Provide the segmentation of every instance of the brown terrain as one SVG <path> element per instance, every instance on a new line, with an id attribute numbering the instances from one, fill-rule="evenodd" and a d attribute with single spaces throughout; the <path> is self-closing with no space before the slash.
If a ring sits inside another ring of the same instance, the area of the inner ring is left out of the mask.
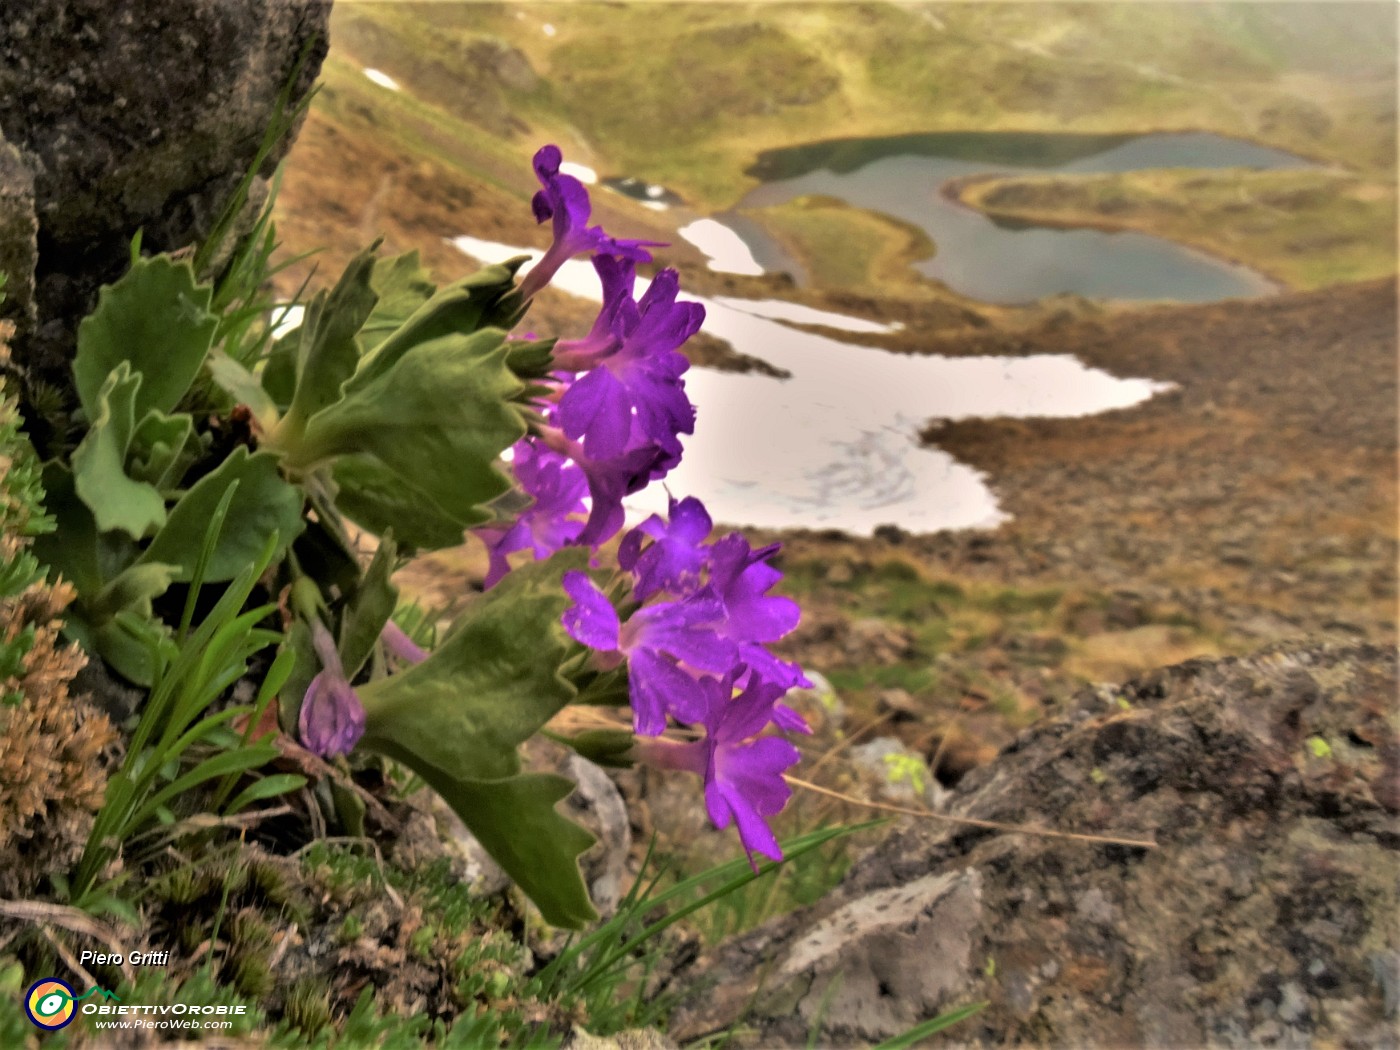
<path id="1" fill-rule="evenodd" d="M 1065 352 L 1116 375 L 1146 375 L 1177 387 L 1129 409 L 1075 419 L 979 420 L 929 424 L 923 438 L 985 471 L 1013 520 L 994 532 L 911 538 L 919 556 L 966 573 L 1007 573 L 1026 580 L 1081 576 L 1101 587 L 1158 587 L 1193 593 L 1203 608 L 1227 613 L 1236 629 L 1270 639 L 1279 632 L 1338 633 L 1393 640 L 1396 550 L 1396 287 L 1385 281 L 1247 302 L 1142 310 L 1020 333 L 964 336 L 929 346 L 938 353 L 1018 355 Z"/>
<path id="2" fill-rule="evenodd" d="M 893 735 L 948 784 L 989 759 L 1023 727 L 1064 705 L 1087 682 L 1114 681 L 1195 656 L 1246 654 L 1282 640 L 1396 641 L 1396 292 L 1391 280 L 1203 306 L 1102 308 L 1070 296 L 1012 309 L 959 301 L 940 288 L 933 297 L 877 299 L 862 294 L 795 288 L 781 275 L 751 278 L 710 273 L 688 245 L 676 243 L 659 258 L 681 269 L 683 287 L 697 293 L 786 299 L 906 325 L 898 335 L 856 337 L 896 352 L 978 355 L 1071 354 L 1110 373 L 1173 382 L 1175 388 L 1133 408 L 1076 419 L 931 421 L 923 437 L 983 471 L 1011 519 L 998 529 L 911 535 L 886 527 L 874 539 L 795 530 L 754 538 L 784 540 L 785 587 L 803 603 L 804 623 L 785 645 L 786 653 L 831 678 L 846 708 L 845 723 L 809 742 L 814 755 Z M 529 185 L 513 167 L 473 180 L 435 161 L 407 161 L 364 131 L 374 117 L 352 110 L 342 115 L 353 135 L 314 112 L 301 135 L 279 202 L 279 233 L 292 251 L 324 244 L 313 285 L 326 284 L 365 241 L 382 234 L 385 254 L 417 248 L 442 282 L 473 266 L 443 238 L 457 232 L 540 248 L 549 238 L 528 216 Z M 479 587 L 486 564 L 478 545 L 421 558 L 400 575 L 405 591 L 433 607 L 450 606 Z M 541 335 L 582 331 L 597 307 L 546 292 L 527 323 Z M 669 239 L 611 193 L 596 192 L 594 218 L 622 235 Z M 686 347 L 697 365 L 753 367 L 724 342 L 712 339 Z M 818 759 L 827 778 L 847 763 Z M 813 825 L 799 805 L 791 829 Z M 657 815 L 658 828 L 680 818 Z"/>

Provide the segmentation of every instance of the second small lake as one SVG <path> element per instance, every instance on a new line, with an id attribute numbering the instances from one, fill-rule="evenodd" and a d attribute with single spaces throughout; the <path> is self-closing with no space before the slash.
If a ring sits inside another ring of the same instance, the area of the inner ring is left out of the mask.
<path id="1" fill-rule="evenodd" d="M 918 532 L 997 525 L 1004 517 L 982 474 L 942 450 L 921 446 L 917 432 L 931 419 L 1077 416 L 1133 406 L 1168 387 L 1145 378 L 1118 378 L 1065 355 L 957 358 L 897 354 L 843 342 L 840 333 L 891 331 L 892 326 L 786 302 L 683 295 L 705 306 L 704 330 L 788 373 L 787 378 L 692 368 L 686 375 L 686 393 L 697 408 L 696 433 L 684 439 L 685 459 L 666 479 L 629 498 L 626 505 L 635 519 L 666 510 L 667 492 L 700 497 L 718 522 L 774 528 L 835 528 L 863 536 L 885 522 Z M 565 263 L 552 279 L 552 288 L 599 302 L 599 280 L 590 263 L 577 258 Z M 483 264 L 539 252 L 461 235 L 451 243 Z M 635 294 L 642 295 L 647 281 L 638 278 Z M 821 326 L 825 333 L 793 326 Z"/>
<path id="2" fill-rule="evenodd" d="M 764 181 L 743 199 L 736 210 L 762 208 L 807 195 L 826 195 L 866 210 L 883 213 L 923 229 L 938 247 L 935 255 L 914 265 L 919 271 L 972 298 L 990 302 L 1022 302 L 1063 292 L 1091 298 L 1198 302 L 1266 294 L 1273 286 L 1261 275 L 1166 240 L 1138 233 L 1000 223 L 944 197 L 939 187 L 951 179 L 984 174 L 1085 174 L 1168 168 L 1298 168 L 1311 162 L 1281 151 L 1208 133 L 1153 134 L 1136 136 L 1009 133 L 940 133 L 826 142 L 763 153 L 747 173 Z M 754 223 L 731 223 L 761 266 L 773 268 L 782 250 Z"/>

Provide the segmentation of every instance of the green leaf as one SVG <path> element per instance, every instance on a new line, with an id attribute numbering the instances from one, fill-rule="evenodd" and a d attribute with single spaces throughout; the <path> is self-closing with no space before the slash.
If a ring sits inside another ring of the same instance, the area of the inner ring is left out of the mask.
<path id="1" fill-rule="evenodd" d="M 245 772 L 267 764 L 278 756 L 279 750 L 274 744 L 245 746 L 231 751 L 222 751 L 203 761 L 156 793 L 138 810 L 132 820 L 133 826 L 138 826 L 150 818 L 158 808 L 207 781 L 226 774 Z"/>
<path id="2" fill-rule="evenodd" d="M 186 454 L 195 437 L 192 417 L 184 412 L 171 416 L 153 409 L 138 424 L 128 453 L 127 470 L 131 477 L 149 484 L 163 491 L 175 487 L 195 457 Z"/>
<path id="3" fill-rule="evenodd" d="M 465 612 L 453 633 L 421 664 L 358 689 L 366 711 L 366 733 L 360 745 L 408 765 L 448 801 L 489 852 L 556 926 L 577 927 L 595 917 L 577 865 L 577 856 L 592 844 L 592 836 L 554 811 L 554 805 L 570 791 L 570 781 L 553 775 L 522 774 L 516 749 L 574 696 L 574 687 L 557 672 L 570 646 L 559 622 L 569 601 L 559 582 L 564 571 L 585 566 L 588 552 L 571 548 L 546 561 L 517 569 Z"/>
<path id="4" fill-rule="evenodd" d="M 90 642 L 84 641 L 85 648 L 95 649 L 109 665 L 124 678 L 138 686 L 147 687 L 152 685 L 154 674 L 153 645 L 160 645 L 170 638 L 168 630 L 133 612 L 123 611 L 104 623 L 90 628 Z"/>
<path id="5" fill-rule="evenodd" d="M 435 294 L 436 288 L 427 270 L 422 267 L 417 249 L 393 257 L 376 260 L 370 284 L 380 299 L 358 335 L 362 353 L 369 353 L 375 349 L 392 333 L 397 330 L 425 303 Z"/>
<path id="6" fill-rule="evenodd" d="M 346 677 L 352 679 L 364 665 L 373 652 L 384 626 L 396 608 L 398 592 L 389 580 L 396 564 L 396 546 L 387 536 L 380 544 L 342 619 L 338 649 Z"/>
<path id="7" fill-rule="evenodd" d="M 510 349 L 508 364 L 513 373 L 523 379 L 540 379 L 550 374 L 553 369 L 553 352 L 556 342 L 554 338 L 537 340 L 512 340 L 509 345 Z"/>
<path id="8" fill-rule="evenodd" d="M 92 427 L 73 454 L 76 493 L 92 511 L 98 531 L 121 530 L 138 541 L 162 525 L 166 516 L 164 499 L 155 487 L 127 476 L 125 462 L 135 429 L 135 411 L 143 381 L 142 374 L 132 374 L 129 362 L 121 361 L 107 377 L 93 399 Z"/>
<path id="9" fill-rule="evenodd" d="M 99 394 L 110 373 L 125 360 L 133 372 L 145 378 L 133 407 L 137 419 L 153 408 L 166 413 L 173 410 L 192 383 L 212 343 L 218 317 L 209 310 L 212 288 L 197 284 L 191 264 L 161 255 L 146 259 L 135 258 L 129 271 L 113 285 L 102 288 L 96 310 L 80 323 L 73 367 L 79 398 L 89 419 L 97 419 Z"/>
<path id="10" fill-rule="evenodd" d="M 402 543 L 415 549 L 434 550 L 462 544 L 465 526 L 406 478 L 367 455 L 354 455 L 338 458 L 333 469 L 333 476 L 338 489 L 335 502 L 341 513 L 371 533 L 382 535 L 391 530 Z"/>
<path id="11" fill-rule="evenodd" d="M 401 358 L 415 347 L 450 334 L 471 334 L 489 326 L 509 330 L 524 312 L 507 297 L 514 287 L 514 274 L 528 257 L 522 256 L 502 264 L 488 266 L 440 290 L 424 303 L 395 331 L 381 342 L 374 351 L 365 355 L 360 368 L 348 385 L 347 392 L 378 380 L 396 365 Z"/>
<path id="12" fill-rule="evenodd" d="M 554 806 L 574 789 L 571 781 L 558 775 L 522 773 L 506 779 L 490 781 L 449 777 L 436 768 L 403 760 L 449 803 L 483 846 L 538 907 L 546 921 L 560 928 L 581 929 L 597 917 L 578 866 L 578 857 L 597 841 L 589 832 L 558 813 Z"/>
<path id="13" fill-rule="evenodd" d="M 558 671 L 570 645 L 560 620 L 570 600 L 561 587 L 562 572 L 586 566 L 587 551 L 575 548 L 514 571 L 465 611 L 450 635 L 424 661 L 404 671 L 358 689 L 366 712 L 365 745 L 392 755 L 412 754 L 455 778 L 500 779 L 514 775 L 519 767 L 514 748 L 532 735 L 575 696 L 575 689 Z"/>
<path id="14" fill-rule="evenodd" d="M 289 407 L 295 394 L 297 366 L 297 354 L 302 330 L 298 327 L 278 338 L 267 355 L 260 377 L 261 385 L 275 405 L 282 409 Z"/>
<path id="15" fill-rule="evenodd" d="M 904 1050 L 941 1031 L 978 1013 L 987 1006 L 987 1002 L 977 1002 L 950 1011 L 916 1025 L 903 1033 L 877 1045 L 873 1050 Z"/>
<path id="16" fill-rule="evenodd" d="M 208 357 L 208 368 L 213 382 L 237 403 L 248 406 L 264 431 L 270 431 L 277 422 L 280 414 L 274 399 L 264 388 L 258 377 L 241 363 L 230 357 L 221 350 L 215 349 Z"/>
<path id="17" fill-rule="evenodd" d="M 174 566 L 158 563 L 138 563 L 125 570 L 108 583 L 90 604 L 90 608 L 105 617 L 124 610 L 129 610 L 145 617 L 151 616 L 151 601 L 165 593 L 175 578 L 176 570 Z"/>
<path id="18" fill-rule="evenodd" d="M 144 563 L 164 563 L 176 568 L 175 580 L 190 581 L 202 548 L 208 525 L 230 485 L 239 486 L 205 572 L 206 582 L 228 581 L 259 556 L 269 537 L 278 534 L 277 554 L 286 548 L 303 529 L 303 498 L 300 490 L 286 483 L 279 474 L 277 456 L 265 451 L 249 455 L 247 449 L 240 446 L 213 472 L 200 480 L 172 509 L 168 520 L 139 560 Z"/>
<path id="19" fill-rule="evenodd" d="M 227 815 L 234 815 L 253 802 L 282 795 L 299 789 L 307 783 L 306 777 L 298 774 L 274 774 L 262 778 L 251 785 L 232 800 L 224 810 Z"/>
<path id="20" fill-rule="evenodd" d="M 582 731 L 572 736 L 550 736 L 555 740 L 598 765 L 615 768 L 630 768 L 633 763 L 626 756 L 636 742 L 633 732 L 625 730 L 598 729 Z"/>
<path id="21" fill-rule="evenodd" d="M 292 654 L 292 667 L 278 694 L 278 719 L 283 732 L 294 738 L 298 732 L 300 709 L 309 685 L 321 668 L 312 644 L 311 633 L 306 621 L 298 616 L 293 622 L 285 644 Z"/>
<path id="22" fill-rule="evenodd" d="M 341 399 L 341 387 L 355 372 L 361 358 L 356 336 L 374 308 L 377 297 L 370 284 L 376 245 L 355 256 L 330 294 L 320 292 L 308 306 L 300 330 L 296 390 L 287 417 L 304 421 Z"/>
<path id="23" fill-rule="evenodd" d="M 293 457 L 303 467 L 337 456 L 368 452 L 401 478 L 407 478 L 464 528 L 490 519 L 481 506 L 508 488 L 508 481 L 495 465 L 500 453 L 526 433 L 524 409 L 511 402 L 524 388 L 507 366 L 508 347 L 503 332 L 493 329 L 467 336 L 451 334 L 413 348 L 376 381 L 347 386 L 347 397 L 309 420 L 302 445 Z"/>
<path id="24" fill-rule="evenodd" d="M 90 509 L 77 495 L 74 476 L 69 468 L 56 460 L 44 465 L 43 478 L 46 510 L 56 519 L 57 529 L 35 537 L 32 542 L 34 552 L 44 564 L 72 583 L 81 596 L 93 596 L 102 589 L 104 578 L 97 526 Z"/>

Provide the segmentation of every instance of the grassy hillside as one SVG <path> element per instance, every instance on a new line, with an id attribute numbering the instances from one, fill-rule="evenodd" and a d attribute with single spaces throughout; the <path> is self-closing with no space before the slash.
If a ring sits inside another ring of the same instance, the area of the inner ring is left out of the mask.
<path id="1" fill-rule="evenodd" d="M 1193 127 L 1238 134 L 1363 169 L 1386 168 L 1394 159 L 1394 137 L 1380 133 L 1393 111 L 1395 9 L 1387 4 L 941 4 L 455 4 L 361 3 L 339 7 L 333 27 L 337 53 L 391 73 L 415 96 L 465 118 L 495 140 L 529 145 L 544 134 L 567 134 L 611 169 L 667 182 L 698 203 L 730 204 L 744 187 L 742 170 L 758 149 L 844 135 L 944 129 L 1117 130 Z"/>
<path id="2" fill-rule="evenodd" d="M 1219 256 L 1247 264 L 1293 289 L 1308 289 L 1387 275 L 1396 272 L 1396 187 L 1340 171 L 1201 172 L 1168 170 L 1097 175 L 971 179 L 958 188 L 958 199 L 995 217 L 1041 224 L 1141 230 L 1190 244 Z"/>
<path id="3" fill-rule="evenodd" d="M 559 141 L 568 156 L 607 174 L 632 174 L 676 189 L 691 207 L 660 215 L 616 194 L 594 193 L 598 219 L 622 234 L 674 241 L 677 224 L 735 203 L 755 181 L 744 172 L 763 150 L 837 137 L 951 130 L 1118 132 L 1194 128 L 1251 138 L 1348 169 L 1365 186 L 1392 187 L 1395 152 L 1395 6 L 1384 3 L 1199 4 L 1195 3 L 992 4 L 462 3 L 360 2 L 336 6 L 325 86 L 291 161 L 285 187 L 284 234 L 291 249 L 329 246 L 328 270 L 370 236 L 383 232 L 392 247 L 419 246 L 437 270 L 459 271 L 463 261 L 441 238 L 462 230 L 533 245 L 543 237 L 528 217 L 529 156 L 543 141 Z M 910 249 L 906 230 L 883 229 L 830 208 L 820 212 L 867 243 L 868 279 Z M 812 209 L 757 217 L 797 253 L 830 235 L 814 229 Z M 1301 200 L 1304 223 L 1326 224 L 1333 212 Z M 667 261 L 699 267 L 703 259 L 680 243 Z M 389 74 L 402 90 L 388 90 L 362 75 L 366 67 Z M 1266 208 L 1250 219 L 1267 224 L 1274 212 Z"/>

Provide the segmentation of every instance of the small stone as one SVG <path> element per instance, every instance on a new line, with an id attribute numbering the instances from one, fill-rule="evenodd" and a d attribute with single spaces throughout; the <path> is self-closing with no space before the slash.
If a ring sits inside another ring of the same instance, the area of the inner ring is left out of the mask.
<path id="1" fill-rule="evenodd" d="M 1300 984 L 1290 981 L 1281 987 L 1281 999 L 1278 1006 L 1278 1017 L 1287 1024 L 1294 1024 L 1308 1016 L 1309 1010 L 1307 996 Z"/>
<path id="2" fill-rule="evenodd" d="M 896 721 L 904 719 L 916 720 L 924 713 L 922 708 L 907 690 L 899 688 L 883 690 L 876 698 L 877 713 L 893 715 Z"/>

